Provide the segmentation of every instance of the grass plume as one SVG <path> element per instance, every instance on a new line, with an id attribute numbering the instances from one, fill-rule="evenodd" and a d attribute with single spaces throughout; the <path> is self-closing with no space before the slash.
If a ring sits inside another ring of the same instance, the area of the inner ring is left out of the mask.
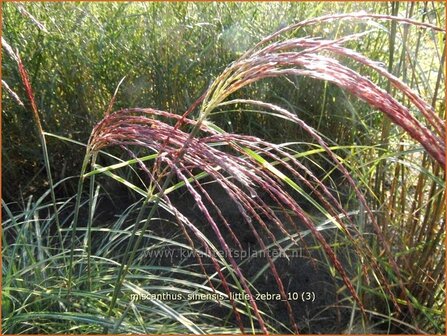
<path id="1" fill-rule="evenodd" d="M 43 197 L 35 205 L 30 197 L 24 216 L 17 216 L 3 203 L 8 218 L 4 229 L 18 240 L 11 251 L 7 242 L 7 300 L 12 306 L 13 274 L 30 275 L 15 262 L 16 252 L 44 267 L 44 271 L 36 274 L 42 284 L 49 287 L 50 296 L 59 285 L 57 318 L 69 320 L 69 327 L 75 327 L 79 319 L 88 319 L 94 332 L 201 332 L 205 330 L 194 314 L 183 314 L 184 306 L 176 305 L 177 310 L 160 301 L 154 301 L 155 313 L 133 300 L 131 294 L 170 289 L 169 281 L 157 278 L 157 267 L 145 261 L 141 253 L 154 247 L 154 243 L 186 247 L 193 253 L 197 268 L 193 271 L 172 266 L 167 272 L 187 274 L 180 291 L 219 293 L 230 300 L 218 302 L 232 311 L 236 325 L 242 333 L 272 333 L 271 319 L 255 298 L 256 287 L 232 252 L 232 246 L 244 249 L 238 225 L 248 230 L 266 257 L 266 266 L 277 288 L 289 321 L 288 330 L 295 333 L 306 331 L 288 298 L 287 285 L 275 258 L 268 253 L 273 246 L 283 253 L 290 248 L 304 249 L 310 255 L 308 236 L 312 236 L 346 297 L 342 300 L 352 309 L 350 331 L 355 318 L 366 320 L 388 315 L 388 324 L 418 332 L 440 331 L 442 326 L 432 318 L 440 315 L 437 307 L 445 297 L 441 262 L 444 216 L 445 125 L 439 113 L 409 84 L 378 62 L 349 47 L 370 35 L 381 21 L 421 29 L 444 35 L 444 30 L 434 25 L 401 17 L 359 12 L 317 17 L 286 26 L 261 40 L 222 71 L 199 98 L 180 114 L 153 108 L 121 108 L 111 113 L 119 92 L 117 87 L 103 117 L 91 131 L 81 169 L 76 198 L 57 205 L 45 138 L 28 76 L 18 55 L 2 38 L 2 44 L 17 64 L 41 139 L 54 216 L 42 228 L 39 211 Z M 375 142 L 367 146 L 340 146 L 332 144 L 330 135 L 321 133 L 302 116 L 278 103 L 243 96 L 247 87 L 282 78 L 290 81 L 303 77 L 325 82 L 327 88 L 335 87 L 368 105 L 371 110 L 378 111 L 401 130 L 397 154 Z M 292 124 L 314 146 L 307 153 L 294 143 L 279 144 L 251 134 L 228 131 L 212 119 L 219 114 L 242 114 L 250 111 Z M 95 213 L 98 201 L 99 181 L 102 177 L 114 179 L 142 197 L 122 214 L 112 227 L 100 229 Z M 372 30 L 325 39 L 298 35 L 307 27 L 347 21 L 370 25 Z M 339 196 L 340 184 L 333 190 L 328 181 L 329 171 L 322 178 L 308 165 L 314 154 L 322 157 L 332 171 L 340 172 L 340 179 L 358 209 L 353 212 Z M 180 243 L 165 237 L 156 237 L 151 230 L 160 211 L 167 212 L 183 237 Z M 389 191 L 382 190 L 384 203 L 375 208 L 371 179 L 375 168 L 386 163 L 394 169 L 383 173 L 390 178 Z M 172 195 L 181 189 L 183 198 L 192 200 L 195 208 L 211 233 L 207 237 L 188 212 L 178 206 Z M 57 226 L 60 251 L 53 258 L 40 237 L 54 220 Z M 241 223 L 235 223 L 229 214 L 222 210 L 220 201 L 209 189 L 210 184 L 222 191 L 240 215 Z M 71 309 L 78 309 L 78 303 L 88 304 L 98 300 L 102 303 L 96 307 L 104 318 L 96 321 L 92 314 L 69 316 Z M 7 332 L 15 332 L 14 323 L 25 323 L 28 314 L 21 315 L 19 308 L 6 319 Z M 353 270 L 348 267 L 339 245 L 347 245 L 355 256 Z M 160 329 L 149 329 L 153 326 L 143 321 L 142 311 L 154 321 L 162 321 Z M 66 228 L 59 221 L 59 214 L 73 202 L 74 206 L 65 220 Z M 396 234 L 392 225 L 401 219 L 409 232 Z M 50 268 L 63 273 L 63 282 L 47 275 Z M 164 285 L 154 289 L 145 280 L 149 275 Z M 343 238 L 329 238 L 323 228 L 329 223 L 335 235 Z M 128 168 L 136 178 L 123 178 L 117 173 Z M 94 238 L 97 232 L 104 233 L 103 242 L 97 248 Z M 20 5 L 20 13 L 40 24 L 33 15 Z M 372 297 L 383 307 L 378 312 L 367 300 Z M 104 156 L 118 162 L 106 166 L 99 165 Z M 233 299 L 234 291 L 248 294 L 246 299 Z M 406 150 L 407 138 L 421 146 Z M 377 220 L 378 213 L 388 211 L 385 222 Z M 88 199 L 84 198 L 84 183 L 89 180 Z M 41 312 L 34 319 L 49 319 L 45 312 Z M 437 96 L 441 80 L 438 75 L 435 91 Z M 37 243 L 35 250 L 27 248 L 34 239 Z M 165 327 L 173 320 L 179 329 Z M 33 217 L 37 224 L 34 231 L 30 230 Z M 407 176 L 415 177 L 413 182 L 403 182 Z M 412 264 L 415 258 L 420 259 L 421 267 Z M 61 258 L 69 262 L 63 266 L 58 262 Z M 302 200 L 310 204 L 311 210 L 305 208 Z M 412 158 L 422 158 L 422 163 L 415 163 Z M 81 213 L 87 205 L 87 218 Z M 46 25 L 38 28 L 47 32 Z M 122 155 L 119 159 L 112 152 Z M 426 239 L 428 244 L 419 246 Z"/>

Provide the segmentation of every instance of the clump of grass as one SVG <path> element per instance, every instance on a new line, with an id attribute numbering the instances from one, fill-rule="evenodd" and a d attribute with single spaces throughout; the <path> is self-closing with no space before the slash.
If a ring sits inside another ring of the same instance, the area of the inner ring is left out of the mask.
<path id="1" fill-rule="evenodd" d="M 139 255 L 158 209 L 162 208 L 171 213 L 194 254 L 209 291 L 218 291 L 227 295 L 241 333 L 248 331 L 243 319 L 248 316 L 250 332 L 270 332 L 253 294 L 253 287 L 232 255 L 229 239 L 242 250 L 242 245 L 227 214 L 220 211 L 219 202 L 206 189 L 203 179 L 215 183 L 237 207 L 247 227 L 267 257 L 267 262 L 288 314 L 292 331 L 299 333 L 301 328 L 287 299 L 286 288 L 273 259 L 268 253 L 269 246 L 274 245 L 284 251 L 273 231 L 278 231 L 297 247 L 306 246 L 301 236 L 301 223 L 313 235 L 331 265 L 343 282 L 353 309 L 352 322 L 359 311 L 361 317 L 377 316 L 363 299 L 369 286 L 386 303 L 391 323 L 406 325 L 407 313 L 413 321 L 412 328 L 418 332 L 435 328 L 436 323 L 419 325 L 420 316 L 431 317 L 426 303 L 416 298 L 417 292 L 406 279 L 386 229 L 377 222 L 376 215 L 363 188 L 359 186 L 347 159 L 337 155 L 323 136 L 297 115 L 278 105 L 258 100 L 231 97 L 240 89 L 263 79 L 274 77 L 304 76 L 332 83 L 383 113 L 423 148 L 426 162 L 430 162 L 438 172 L 445 168 L 445 127 L 435 110 L 404 82 L 377 63 L 343 45 L 363 38 L 365 33 L 348 35 L 337 39 L 297 38 L 289 36 L 298 29 L 335 20 L 384 20 L 436 31 L 443 31 L 432 25 L 398 17 L 360 13 L 319 17 L 288 26 L 264 39 L 225 69 L 198 100 L 182 115 L 150 108 L 127 108 L 108 114 L 92 129 L 81 171 L 75 208 L 72 214 L 68 271 L 64 303 L 71 306 L 85 285 L 90 293 L 97 285 L 94 267 L 99 267 L 92 252 L 95 204 L 95 175 L 106 174 L 144 196 L 130 230 L 125 230 L 124 249 L 119 258 L 112 256 L 106 261 L 115 265 L 113 289 L 102 290 L 106 295 L 101 313 L 106 316 L 101 325 L 104 332 L 119 331 L 134 303 L 129 303 L 129 294 L 145 291 L 130 281 L 130 275 L 139 277 L 144 274 Z M 313 173 L 288 146 L 281 146 L 255 136 L 226 132 L 210 120 L 211 115 L 233 105 L 250 105 L 259 110 L 297 125 L 315 142 L 352 190 L 360 208 L 357 218 L 329 188 L 323 179 Z M 355 279 L 341 260 L 336 248 L 320 231 L 315 219 L 298 201 L 300 197 L 306 199 L 318 213 L 337 228 L 367 268 L 359 265 Z M 176 206 L 170 196 L 172 191 L 182 187 L 193 200 L 223 251 L 223 256 L 191 219 Z M 365 76 L 343 64 L 339 58 L 354 61 L 385 79 L 412 107 L 407 107 L 389 92 Z M 97 161 L 104 151 L 115 146 L 131 158 L 114 165 L 102 168 Z M 434 177 L 428 201 L 435 211 L 435 218 L 441 218 L 442 206 L 437 203 L 444 193 L 443 184 Z M 146 182 L 141 187 L 114 174 L 114 170 L 135 165 Z M 84 228 L 79 226 L 84 182 L 90 178 L 88 214 Z M 192 332 L 201 332 L 200 328 L 167 307 L 162 308 Z M 435 245 L 441 241 L 442 234 L 428 215 L 424 218 L 424 226 L 435 235 Z M 377 240 L 371 243 L 357 222 L 358 218 L 371 226 Z M 248 295 L 248 300 L 241 302 L 232 299 L 230 293 L 235 289 Z M 78 232 L 85 228 L 85 243 L 82 249 L 77 248 Z M 213 275 L 205 266 L 202 250 L 213 265 Z M 446 294 L 435 285 L 437 298 Z M 420 187 L 418 192 L 422 201 L 424 188 Z M 425 265 L 432 265 L 433 260 L 427 257 Z M 280 209 L 286 220 L 272 209 Z M 436 270 L 437 283 L 441 280 L 440 273 Z M 82 274 L 85 265 L 87 272 Z"/>
<path id="2" fill-rule="evenodd" d="M 407 295 L 401 273 L 387 242 L 364 196 L 347 170 L 340 162 L 320 135 L 295 115 L 278 106 L 260 101 L 242 99 L 224 100 L 241 88 L 264 78 L 290 75 L 307 76 L 332 82 L 380 110 L 422 145 L 430 155 L 443 166 L 445 162 L 445 145 L 442 136 L 444 132 L 442 123 L 432 108 L 405 84 L 376 63 L 357 53 L 341 46 L 347 41 L 360 38 L 363 34 L 352 35 L 336 40 L 321 40 L 308 38 L 290 39 L 272 43 L 273 39 L 288 31 L 308 25 L 336 19 L 372 19 L 393 20 L 422 27 L 439 30 L 435 27 L 410 20 L 381 15 L 360 13 L 318 18 L 287 27 L 264 40 L 225 70 L 215 81 L 200 100 L 199 118 L 196 122 L 186 117 L 193 109 L 188 111 L 180 118 L 169 113 L 150 109 L 127 109 L 111 114 L 96 126 L 88 144 L 92 154 L 108 146 L 143 147 L 158 154 L 152 172 L 139 162 L 151 181 L 145 204 L 151 204 L 152 210 L 141 230 L 144 235 L 154 211 L 163 197 L 168 204 L 165 191 L 174 175 L 183 182 L 216 235 L 223 249 L 230 255 L 229 262 L 241 284 L 244 291 L 248 293 L 254 313 L 263 332 L 267 331 L 249 287 L 235 260 L 231 258 L 230 250 L 219 227 L 202 200 L 203 195 L 214 207 L 219 208 L 198 181 L 194 179 L 193 170 L 202 170 L 222 187 L 237 205 L 261 247 L 265 250 L 267 237 L 275 240 L 264 217 L 275 224 L 286 236 L 292 234 L 258 194 L 259 190 L 268 194 L 277 207 L 290 209 L 312 232 L 339 273 L 360 309 L 364 311 L 363 305 L 346 272 L 330 245 L 318 231 L 314 223 L 290 194 L 280 186 L 283 181 L 299 192 L 303 193 L 299 185 L 272 165 L 271 160 L 281 165 L 301 183 L 306 183 L 309 175 L 315 183 L 313 189 L 326 207 L 323 211 L 333 216 L 340 228 L 352 240 L 359 235 L 351 219 L 350 228 L 336 213 L 345 213 L 343 205 L 336 201 L 321 181 L 290 155 L 271 144 L 260 139 L 226 133 L 209 126 L 206 121 L 210 113 L 215 109 L 228 104 L 251 104 L 264 109 L 269 109 L 279 116 L 296 123 L 321 145 L 355 191 L 371 222 L 389 261 L 410 312 L 414 316 L 413 307 Z M 350 58 L 373 69 L 386 78 L 419 109 L 433 130 L 426 127 L 411 114 L 409 109 L 401 104 L 387 92 L 363 76 L 331 57 L 320 55 L 323 51 L 330 52 Z M 131 240 L 117 281 L 110 311 L 112 311 L 128 268 L 132 263 L 141 241 L 141 234 L 135 243 Z M 357 242 L 358 251 L 372 263 L 374 273 L 378 275 L 398 311 L 400 307 L 389 282 L 367 246 Z M 284 287 L 273 262 L 270 258 L 269 263 L 282 297 L 286 298 Z M 237 152 L 238 156 L 231 155 L 226 151 L 218 150 L 210 144 L 223 144 Z M 153 117 L 161 116 L 177 120 L 176 126 L 170 126 Z M 241 245 L 225 218 L 224 224 L 237 244 Z M 229 291 L 226 277 L 216 268 L 228 295 Z M 286 303 L 292 325 L 298 331 L 290 305 Z M 182 223 L 190 241 L 188 229 L 195 235 L 194 226 Z M 189 132 L 180 131 L 183 125 L 193 125 Z M 259 228 L 253 224 L 253 218 L 264 231 L 263 235 L 258 233 Z M 201 241 L 203 248 L 208 249 L 206 242 Z M 208 135 L 196 136 L 200 131 Z M 292 220 L 289 224 L 297 230 Z"/>

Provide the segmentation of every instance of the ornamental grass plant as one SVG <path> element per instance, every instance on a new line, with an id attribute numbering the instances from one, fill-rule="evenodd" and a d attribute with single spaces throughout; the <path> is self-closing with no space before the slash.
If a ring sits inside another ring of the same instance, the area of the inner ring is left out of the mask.
<path id="1" fill-rule="evenodd" d="M 359 12 L 324 15 L 289 24 L 247 47 L 198 94 L 199 98 L 182 109 L 167 102 L 165 108 L 115 107 L 127 78 L 120 81 L 85 145 L 66 136 L 45 131 L 39 113 L 32 81 L 20 54 L 6 38 L 1 40 L 6 56 L 16 63 L 39 136 L 48 186 L 40 198 L 28 197 L 17 212 L 17 205 L 3 201 L 3 333 L 312 333 L 320 331 L 328 333 L 444 333 L 445 298 L 444 275 L 445 201 L 445 129 L 443 103 L 444 30 L 437 24 L 411 18 L 416 5 L 407 5 L 407 17 L 397 16 L 395 3 L 390 14 Z M 82 146 L 84 153 L 79 175 L 54 180 L 47 140 Z M 311 88 L 321 81 L 321 99 L 317 116 L 310 117 L 268 90 L 281 84 L 294 92 L 308 84 Z M 396 74 L 395 67 L 405 69 L 407 58 L 415 55 L 409 44 L 416 44 L 416 54 L 420 53 L 422 34 L 427 34 L 436 52 L 429 67 L 438 71 L 436 79 L 422 81 L 416 58 L 404 75 Z M 296 298 L 291 298 L 291 281 L 305 277 L 294 259 L 294 250 L 309 264 L 308 272 L 325 272 L 332 278 Z M 355 49 L 355 45 L 370 44 L 389 27 L 389 67 Z M 189 258 L 166 262 L 154 257 L 153 251 L 187 249 Z M 274 303 L 257 300 L 263 276 L 279 299 Z M 115 195 L 106 193 L 107 184 L 124 189 L 129 200 L 123 208 L 116 207 Z M 312 295 L 321 300 L 321 286 L 333 287 L 331 304 L 312 306 Z M 247 244 L 263 254 L 262 261 L 241 259 L 233 251 L 247 251 Z M 140 299 L 164 292 L 178 295 L 181 300 Z M 327 115 L 330 104 L 347 106 L 342 116 Z M 325 32 L 324 27 L 336 24 L 336 34 L 309 36 L 308 31 Z M 213 300 L 186 300 L 193 294 L 213 294 Z M 76 186 L 76 191 L 58 199 L 63 185 Z M 10 85 L 8 91 L 17 102 L 26 100 Z M 16 6 L 39 24 L 46 29 L 25 7 Z M 310 307 L 312 313 L 304 316 L 298 305 Z M 316 329 L 322 319 L 326 329 Z M 399 57 L 394 56 L 399 46 L 403 54 Z M 264 127 L 270 138 L 259 133 Z M 114 213 L 105 221 L 105 211 Z M 249 120 L 245 130 L 240 123 Z M 113 204 L 104 210 L 102 204 Z"/>

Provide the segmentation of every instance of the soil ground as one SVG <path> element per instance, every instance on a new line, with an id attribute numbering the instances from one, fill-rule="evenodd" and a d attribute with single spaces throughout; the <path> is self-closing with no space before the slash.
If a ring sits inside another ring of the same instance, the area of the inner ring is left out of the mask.
<path id="1" fill-rule="evenodd" d="M 332 274 L 327 262 L 319 249 L 311 249 L 317 244 L 310 234 L 302 239 L 304 248 L 288 252 L 288 257 L 276 257 L 274 264 L 282 282 L 296 322 L 302 334 L 341 333 L 348 323 L 350 311 L 340 308 L 342 298 L 336 292 L 343 284 Z M 261 249 L 254 236 L 237 207 L 222 189 L 211 185 L 207 190 L 231 226 L 243 246 L 241 251 L 233 241 L 227 229 L 221 229 L 222 235 L 232 251 L 236 251 L 233 255 L 246 279 L 252 284 L 252 291 L 259 309 L 264 313 L 265 321 L 279 333 L 291 333 L 293 330 L 286 303 L 278 298 L 279 291 L 277 282 L 268 264 L 267 258 L 259 252 Z M 189 195 L 184 191 L 171 194 L 171 200 L 180 212 L 185 216 L 221 251 L 220 245 L 215 233 Z M 161 210 L 156 215 L 162 219 L 151 224 L 150 230 L 154 235 L 175 240 L 182 243 L 189 244 L 183 236 L 182 231 L 171 216 Z M 168 252 L 165 257 L 158 257 L 148 262 L 154 265 L 166 267 L 177 266 L 183 269 L 201 273 L 196 257 L 190 253 L 187 257 L 180 252 L 174 259 Z M 205 316 L 228 317 L 226 321 L 238 326 L 236 319 L 229 306 L 210 301 L 194 304 Z M 210 258 L 203 257 L 203 265 L 208 275 L 216 272 Z M 277 239 L 284 238 L 284 234 L 273 225 L 270 229 Z M 243 316 L 244 327 L 249 330 L 250 324 L 249 319 Z M 183 280 L 188 280 L 187 275 L 169 274 Z M 313 296 L 311 300 L 303 300 L 303 293 Z M 330 243 L 333 229 L 325 233 Z M 231 285 L 235 285 L 226 271 L 227 279 Z M 155 242 L 148 240 L 145 246 L 150 246 Z M 123 208 L 126 202 L 125 198 L 120 200 Z M 197 248 L 201 247 L 197 239 L 194 239 Z M 223 292 L 222 286 L 217 285 L 216 289 Z M 116 205 L 111 207 L 111 211 L 117 211 Z M 223 228 L 223 222 L 216 221 L 219 226 Z M 305 230 L 304 226 L 297 222 L 298 227 Z M 210 213 L 216 218 L 216 211 Z M 233 289 L 236 294 L 238 289 Z M 174 246 L 169 248 L 178 249 Z"/>

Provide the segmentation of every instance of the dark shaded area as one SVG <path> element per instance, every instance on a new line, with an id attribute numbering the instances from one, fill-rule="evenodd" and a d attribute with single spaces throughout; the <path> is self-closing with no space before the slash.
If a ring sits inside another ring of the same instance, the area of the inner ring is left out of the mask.
<path id="1" fill-rule="evenodd" d="M 276 260 L 274 264 L 282 282 L 296 322 L 301 333 L 340 333 L 346 328 L 350 311 L 339 307 L 343 295 L 337 295 L 337 290 L 343 283 L 332 275 L 320 249 L 311 235 L 307 235 L 300 240 L 301 244 L 286 251 L 287 257 L 279 256 L 280 250 L 276 247 L 269 248 L 269 255 Z M 243 249 L 239 249 L 222 222 L 218 220 L 219 228 L 244 276 L 253 286 L 252 291 L 259 309 L 264 313 L 265 322 L 279 333 L 292 333 L 293 331 L 286 304 L 279 295 L 280 291 L 265 254 L 261 249 L 253 233 L 244 220 L 236 205 L 226 196 L 225 192 L 213 183 L 205 188 L 216 203 L 242 245 Z M 185 191 L 171 195 L 171 199 L 179 211 L 190 219 L 200 230 L 219 250 L 223 252 L 215 233 L 189 195 Z M 200 273 L 201 269 L 198 265 L 197 259 L 190 250 L 171 246 L 158 249 L 161 256 L 145 260 L 154 265 L 165 267 L 175 266 L 185 270 L 193 270 Z M 237 329 L 238 323 L 230 307 L 208 301 L 193 303 L 205 315 L 220 317 L 227 316 L 223 321 L 231 322 Z M 176 237 L 175 240 L 190 245 L 182 235 L 182 231 L 175 225 L 168 225 L 161 221 L 154 221 L 150 230 L 158 236 L 169 237 Z M 203 257 L 202 261 L 208 276 L 216 272 L 210 258 Z M 274 225 L 270 223 L 269 228 L 279 241 L 285 235 Z M 246 330 L 250 329 L 250 319 L 243 314 L 242 319 Z M 219 281 L 212 281 L 218 291 L 226 293 Z M 268 242 L 266 235 L 255 221 L 254 226 L 259 228 L 258 233 Z M 231 278 L 228 271 L 223 271 L 232 287 L 236 285 Z M 161 217 L 169 217 L 175 222 L 172 217 L 161 211 L 157 214 Z M 152 246 L 156 241 L 146 240 L 145 246 Z M 305 293 L 314 297 L 309 300 L 302 300 Z M 203 250 L 197 239 L 193 239 L 198 249 Z M 333 231 L 324 234 L 329 242 Z M 297 226 L 305 232 L 306 228 L 297 221 Z M 195 280 L 183 275 L 182 280 Z M 239 293 L 238 289 L 232 288 L 233 293 Z M 211 211 L 214 219 L 217 211 Z M 349 271 L 350 265 L 346 264 L 345 268 Z M 284 247 L 291 242 L 280 244 Z M 169 275 L 178 278 L 178 274 Z M 244 311 L 243 305 L 238 306 Z M 226 298 L 226 304 L 231 302 Z M 160 270 L 160 275 L 165 274 Z M 156 251 L 153 255 L 158 256 Z"/>

